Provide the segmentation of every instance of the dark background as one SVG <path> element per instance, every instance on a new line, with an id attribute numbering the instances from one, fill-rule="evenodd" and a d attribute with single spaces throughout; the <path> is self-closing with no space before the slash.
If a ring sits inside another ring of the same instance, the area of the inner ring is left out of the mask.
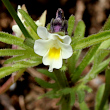
<path id="1" fill-rule="evenodd" d="M 45 10 L 47 10 L 47 16 L 46 25 L 50 22 L 52 18 L 55 18 L 57 9 L 62 8 L 64 12 L 65 17 L 68 21 L 68 19 L 71 14 L 75 15 L 76 20 L 76 24 L 81 19 L 85 22 L 86 28 L 85 36 L 87 37 L 87 36 L 98 32 L 102 27 L 110 13 L 110 0 L 10 0 L 11 3 L 15 9 L 16 10 L 18 5 L 20 5 L 25 4 L 29 14 L 35 20 L 37 20 L 43 12 Z M 9 89 L 5 94 L 0 95 L 0 110 L 49 110 L 58 110 L 58 106 L 54 105 L 58 102 L 58 99 L 52 99 L 44 98 L 40 100 L 37 100 L 37 97 L 49 90 L 47 89 L 39 88 L 41 87 L 37 84 L 32 76 L 35 75 L 35 76 L 40 75 L 41 78 L 51 82 L 46 76 L 35 73 L 34 75 L 34 71 L 31 67 L 31 69 L 27 70 L 21 78 L 15 83 L 16 85 L 13 89 Z M 5 7 L 1 1 L 0 2 L 0 31 L 4 31 L 9 33 L 13 33 L 11 28 L 13 24 L 13 20 L 12 18 Z M 91 110 L 94 110 L 94 105 L 95 93 L 99 85 L 97 85 L 94 81 L 90 83 L 91 86 L 91 83 L 94 91 L 90 94 L 87 94 L 86 99 L 85 99 L 88 105 Z M 0 48 L 11 48 L 11 46 L 4 43 L 0 42 Z M 2 86 L 10 76 L 7 77 L 0 80 L 0 86 Z M 9 57 L 0 57 L 0 65 L 2 68 L 3 64 L 3 61 Z M 98 77 L 98 81 L 99 79 L 102 83 L 106 80 L 103 74 L 102 76 Z M 76 105 L 72 108 L 75 110 L 80 110 L 77 108 L 79 108 L 77 103 L 74 104 Z M 87 72 L 90 68 L 88 66 L 84 72 L 87 73 Z"/>

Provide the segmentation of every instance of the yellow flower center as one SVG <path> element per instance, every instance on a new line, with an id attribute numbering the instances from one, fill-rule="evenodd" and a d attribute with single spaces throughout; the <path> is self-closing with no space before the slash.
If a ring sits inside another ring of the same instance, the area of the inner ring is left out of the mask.
<path id="1" fill-rule="evenodd" d="M 57 49 L 54 47 L 52 48 L 50 48 L 49 53 L 49 58 L 52 59 L 57 59 L 55 60 L 59 59 L 60 56 L 60 52 L 61 48 Z"/>

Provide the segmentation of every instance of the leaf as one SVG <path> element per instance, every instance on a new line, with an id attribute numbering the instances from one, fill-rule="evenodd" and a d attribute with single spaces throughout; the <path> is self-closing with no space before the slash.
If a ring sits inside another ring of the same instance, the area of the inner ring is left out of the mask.
<path id="1" fill-rule="evenodd" d="M 37 28 L 38 27 L 32 19 L 28 14 L 28 12 L 27 14 L 24 10 L 20 9 L 19 10 L 20 13 L 26 21 L 29 26 L 36 32 Z"/>
<path id="2" fill-rule="evenodd" d="M 110 30 L 110 14 L 109 16 L 102 29 L 100 30 L 102 31 L 106 30 Z"/>
<path id="3" fill-rule="evenodd" d="M 28 53 L 27 50 L 21 50 L 9 49 L 0 49 L 0 56 L 8 56 L 19 55 L 23 55 Z"/>
<path id="4" fill-rule="evenodd" d="M 29 47 L 34 48 L 34 43 L 35 41 L 29 38 L 27 38 L 24 40 L 24 44 L 28 45 Z"/>
<path id="5" fill-rule="evenodd" d="M 73 44 L 72 45 L 73 50 L 82 49 L 90 46 L 96 44 L 100 43 L 106 40 L 110 39 L 110 31 L 105 31 L 103 32 L 99 32 L 101 33 L 91 35 L 86 38 L 82 39 L 77 42 Z"/>
<path id="6" fill-rule="evenodd" d="M 72 14 L 69 18 L 68 23 L 68 27 L 67 32 L 68 30 L 68 35 L 71 36 L 73 31 L 74 26 L 75 18 Z"/>
<path id="7" fill-rule="evenodd" d="M 76 93 L 75 95 L 76 92 L 73 88 L 70 93 L 70 106 L 73 106 L 75 102 L 75 101 L 76 96 L 75 98 Z"/>
<path id="8" fill-rule="evenodd" d="M 97 74 L 94 72 L 98 69 L 99 70 L 98 66 L 99 66 L 102 61 L 109 53 L 109 51 L 107 50 L 98 50 L 99 51 L 96 53 L 99 53 L 94 56 L 94 62 L 93 66 L 90 71 L 85 77 L 85 81 L 88 80 L 90 80 L 94 78 L 94 76 L 95 78 Z M 99 68 L 102 69 L 104 68 Z"/>
<path id="9" fill-rule="evenodd" d="M 50 88 L 57 89 L 57 84 L 55 83 L 49 83 L 41 79 L 36 77 L 35 79 L 36 81 L 41 87 L 46 88 Z"/>
<path id="10" fill-rule="evenodd" d="M 76 38 L 76 40 L 79 40 L 83 38 L 85 33 L 85 25 L 83 21 L 79 21 L 74 32 L 74 37 L 72 38 Z M 74 42 L 74 41 L 73 40 L 73 42 Z M 76 42 L 77 41 L 75 41 L 75 42 Z"/>
<path id="11" fill-rule="evenodd" d="M 11 74 L 12 73 L 20 70 L 21 69 L 35 66 L 39 65 L 41 62 L 41 60 L 39 60 L 35 62 L 30 60 L 31 61 L 27 60 L 29 61 L 21 61 L 11 66 L 5 67 L 0 68 L 0 79 L 6 76 Z"/>
<path id="12" fill-rule="evenodd" d="M 43 74 L 44 74 L 50 78 L 54 79 L 55 81 L 56 79 L 54 74 L 56 73 L 50 72 L 48 70 L 44 69 L 37 69 L 37 71 Z"/>
<path id="13" fill-rule="evenodd" d="M 83 21 L 79 21 L 77 25 L 74 33 L 74 37 L 72 37 L 72 41 L 73 40 L 72 42 L 76 42 L 80 39 L 82 39 L 84 37 L 85 29 L 85 25 Z M 75 51 L 74 51 L 72 56 L 68 59 L 68 68 L 69 72 L 71 75 L 74 74 L 74 71 L 76 67 L 77 61 L 81 52 L 81 50 L 77 50 Z M 74 39 L 75 38 L 77 39 Z"/>
<path id="14" fill-rule="evenodd" d="M 31 49 L 31 48 L 23 43 L 25 41 L 22 39 L 7 33 L 1 32 L 0 33 L 0 41 L 5 43 L 19 46 L 25 49 Z"/>
<path id="15" fill-rule="evenodd" d="M 90 62 L 93 56 L 96 52 L 98 48 L 98 46 L 95 46 L 91 47 L 82 60 L 79 65 L 74 72 L 75 73 L 71 75 L 73 83 L 74 82 L 75 82 L 79 79 L 82 72 L 85 68 Z"/>
<path id="16" fill-rule="evenodd" d="M 76 92 L 78 96 L 78 102 L 80 103 L 84 101 L 85 97 L 85 92 L 82 90 L 80 90 Z"/>
<path id="17" fill-rule="evenodd" d="M 4 63 L 5 64 L 18 62 L 18 61 L 26 59 L 26 58 L 30 58 L 30 55 L 28 54 L 25 55 L 17 56 L 7 59 Z"/>
<path id="18" fill-rule="evenodd" d="M 101 102 L 99 106 L 99 109 L 102 110 L 103 110 L 103 109 L 108 99 L 110 92 L 110 67 L 109 65 L 106 69 L 106 71 L 105 78 L 106 76 L 105 86 L 102 98 L 101 97 Z M 104 110 L 108 110 L 106 109 L 105 109 Z"/>
<path id="19" fill-rule="evenodd" d="M 104 93 L 104 89 L 105 89 L 105 84 L 102 85 L 99 87 L 98 91 L 97 90 L 96 99 L 95 99 L 95 110 L 108 110 L 109 109 L 108 103 L 106 102 L 105 106 L 104 106 L 104 108 L 103 107 L 100 107 L 100 104 L 104 105 L 103 103 L 101 103 L 102 98 Z M 105 101 L 105 98 L 104 101 Z M 109 94 L 107 93 L 107 94 Z M 108 97 L 107 97 L 108 98 Z M 99 108 L 100 107 L 100 108 Z"/>
<path id="20" fill-rule="evenodd" d="M 80 109 L 81 110 L 90 110 L 85 102 L 84 101 L 81 103 L 79 103 Z"/>

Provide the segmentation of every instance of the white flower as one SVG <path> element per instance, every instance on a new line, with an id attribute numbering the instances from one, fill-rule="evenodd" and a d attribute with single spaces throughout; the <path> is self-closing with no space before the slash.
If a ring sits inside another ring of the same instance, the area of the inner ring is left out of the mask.
<path id="1" fill-rule="evenodd" d="M 41 39 L 36 40 L 34 45 L 34 49 L 35 53 L 41 56 L 43 56 L 43 64 L 45 65 L 49 65 L 49 71 L 52 72 L 54 68 L 59 69 L 62 67 L 62 59 L 66 59 L 70 57 L 72 55 L 73 51 L 71 45 L 70 47 L 71 39 L 68 35 L 62 36 L 58 35 L 60 34 L 53 33 L 49 33 L 45 27 L 38 27 L 37 30 L 37 32 L 39 36 Z"/>

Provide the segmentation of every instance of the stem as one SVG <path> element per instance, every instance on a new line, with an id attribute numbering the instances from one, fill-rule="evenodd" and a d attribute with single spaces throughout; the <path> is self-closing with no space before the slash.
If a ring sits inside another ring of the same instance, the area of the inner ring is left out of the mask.
<path id="1" fill-rule="evenodd" d="M 65 73 L 66 72 L 63 72 L 59 70 L 55 70 L 54 72 L 55 72 L 56 79 L 60 86 L 60 88 L 70 87 L 69 86 Z"/>
<path id="2" fill-rule="evenodd" d="M 60 85 L 60 89 L 62 89 L 68 87 L 69 87 L 69 85 L 66 77 L 65 72 L 60 71 L 58 70 L 53 71 L 55 72 L 56 79 L 58 84 Z M 70 94 L 66 94 L 68 95 L 63 95 L 61 99 L 62 99 L 61 103 L 60 110 L 71 110 L 70 101 Z"/>
<path id="3" fill-rule="evenodd" d="M 60 107 L 60 110 L 72 110 L 72 107 L 70 105 L 70 94 L 66 95 L 65 96 L 64 94 L 62 103 Z"/>
<path id="4" fill-rule="evenodd" d="M 101 102 L 98 110 L 103 110 L 105 104 L 107 100 L 110 93 L 110 66 L 108 66 L 106 70 L 105 78 L 106 76 L 105 88 L 102 99 L 101 98 Z"/>
<path id="5" fill-rule="evenodd" d="M 8 82 L 5 82 L 5 84 L 1 86 L 3 87 L 0 87 L 0 95 L 7 91 L 11 85 L 17 81 L 20 76 L 21 78 L 21 76 L 24 72 L 26 69 L 24 69 L 20 70 L 18 73 L 17 72 L 15 76 L 12 75 L 7 81 Z"/>
<path id="6" fill-rule="evenodd" d="M 27 37 L 31 38 L 30 34 L 28 32 L 22 23 L 17 15 L 16 11 L 14 9 L 9 1 L 10 0 L 2 0 L 2 1 L 8 10 L 11 15 L 18 25 L 25 37 Z"/>

